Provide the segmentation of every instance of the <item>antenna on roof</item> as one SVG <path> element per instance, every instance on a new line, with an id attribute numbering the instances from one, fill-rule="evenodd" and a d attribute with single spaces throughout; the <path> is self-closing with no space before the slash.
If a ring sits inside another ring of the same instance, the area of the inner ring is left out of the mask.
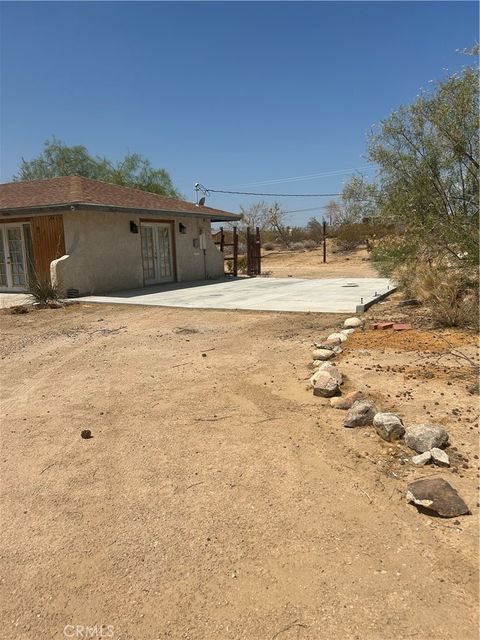
<path id="1" fill-rule="evenodd" d="M 204 205 L 206 196 L 210 195 L 208 189 L 201 184 L 197 182 L 196 182 L 194 186 L 195 190 L 195 198 L 196 204 L 201 206 Z M 198 197 L 199 192 L 203 192 L 203 196 L 204 197 L 200 198 L 200 203 Z"/>

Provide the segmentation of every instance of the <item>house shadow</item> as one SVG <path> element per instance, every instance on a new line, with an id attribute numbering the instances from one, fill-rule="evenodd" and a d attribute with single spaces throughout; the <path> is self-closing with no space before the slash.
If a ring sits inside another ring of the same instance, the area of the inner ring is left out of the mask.
<path id="1" fill-rule="evenodd" d="M 225 284 L 233 284 L 239 282 L 250 280 L 249 276 L 224 276 L 226 277 L 215 279 L 190 281 L 182 282 L 172 282 L 161 284 L 150 285 L 140 288 L 128 290 L 116 291 L 112 291 L 105 293 L 99 293 L 91 294 L 94 296 L 100 296 L 106 298 L 122 298 L 126 299 L 141 296 L 145 296 L 174 291 L 193 289 L 210 285 Z"/>

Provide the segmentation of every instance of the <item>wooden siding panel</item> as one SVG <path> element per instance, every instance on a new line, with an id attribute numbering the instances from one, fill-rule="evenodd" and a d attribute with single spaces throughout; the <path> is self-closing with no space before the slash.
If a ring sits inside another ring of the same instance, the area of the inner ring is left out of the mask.
<path id="1" fill-rule="evenodd" d="M 49 215 L 45 216 L 37 216 L 30 218 L 35 266 L 38 275 L 48 276 L 50 272 L 50 263 L 65 254 L 65 243 L 63 219 L 63 215 Z"/>

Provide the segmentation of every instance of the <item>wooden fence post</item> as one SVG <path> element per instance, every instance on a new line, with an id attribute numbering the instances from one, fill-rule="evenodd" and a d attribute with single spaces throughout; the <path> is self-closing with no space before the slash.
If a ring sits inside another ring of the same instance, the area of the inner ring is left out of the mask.
<path id="1" fill-rule="evenodd" d="M 326 222 L 327 221 L 323 220 L 323 263 L 326 263 Z"/>
<path id="2" fill-rule="evenodd" d="M 233 276 L 237 278 L 238 272 L 238 235 L 237 228 L 235 225 L 233 228 L 233 241 L 232 239 L 233 247 L 233 263 L 232 268 Z"/>

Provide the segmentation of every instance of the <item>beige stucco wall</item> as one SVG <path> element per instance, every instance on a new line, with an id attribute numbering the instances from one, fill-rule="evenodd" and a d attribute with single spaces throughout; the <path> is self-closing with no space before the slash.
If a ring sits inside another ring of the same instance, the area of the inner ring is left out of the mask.
<path id="1" fill-rule="evenodd" d="M 176 222 L 177 271 L 179 281 L 187 281 L 199 279 L 209 279 L 221 277 L 224 273 L 223 255 L 214 244 L 211 236 L 210 221 L 188 218 L 178 218 Z M 186 234 L 179 233 L 179 222 L 186 226 Z M 198 240 L 198 247 L 194 247 L 194 240 Z"/>
<path id="2" fill-rule="evenodd" d="M 64 214 L 65 244 L 66 256 L 53 262 L 51 266 L 51 273 L 54 280 L 60 282 L 65 289 L 74 288 L 79 290 L 80 294 L 96 293 L 143 287 L 143 275 L 140 233 L 136 234 L 130 232 L 130 220 L 140 225 L 140 216 L 117 212 L 72 211 Z M 224 271 L 223 256 L 213 243 L 210 228 L 210 221 L 185 217 L 169 218 L 165 215 L 165 220 L 170 219 L 174 221 L 175 232 L 177 281 L 184 281 L 222 277 Z M 186 226 L 187 233 L 179 233 L 179 222 Z M 194 239 L 199 239 L 200 247 L 194 247 Z"/>

